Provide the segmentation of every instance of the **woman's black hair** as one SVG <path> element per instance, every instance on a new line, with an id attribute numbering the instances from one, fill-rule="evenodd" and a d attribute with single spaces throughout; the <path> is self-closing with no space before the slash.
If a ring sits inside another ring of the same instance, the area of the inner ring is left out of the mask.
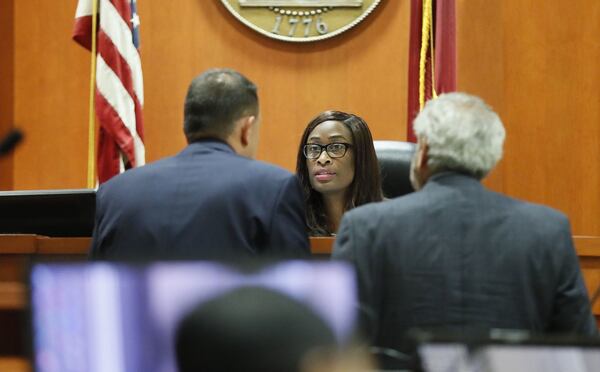
<path id="1" fill-rule="evenodd" d="M 325 236 L 333 233 L 328 221 L 322 195 L 311 187 L 309 178 L 306 158 L 303 153 L 303 147 L 307 142 L 309 134 L 320 124 L 326 121 L 339 121 L 348 128 L 352 135 L 354 159 L 354 178 L 347 191 L 344 212 L 360 205 L 383 200 L 380 170 L 374 147 L 371 133 L 365 121 L 356 115 L 338 111 L 325 111 L 313 119 L 307 126 L 300 141 L 297 156 L 296 172 L 302 186 L 306 207 L 306 221 L 309 234 L 313 236 Z"/>

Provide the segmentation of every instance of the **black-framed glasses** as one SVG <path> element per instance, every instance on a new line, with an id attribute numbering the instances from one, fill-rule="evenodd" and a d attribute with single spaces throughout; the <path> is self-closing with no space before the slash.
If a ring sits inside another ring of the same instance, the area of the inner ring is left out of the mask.
<path id="1" fill-rule="evenodd" d="M 317 144 L 307 144 L 303 146 L 303 153 L 307 159 L 316 159 L 320 157 L 323 151 L 327 151 L 326 152 L 330 158 L 340 158 L 344 156 L 349 148 L 353 146 L 351 144 L 347 143 L 336 142 L 325 145 Z"/>

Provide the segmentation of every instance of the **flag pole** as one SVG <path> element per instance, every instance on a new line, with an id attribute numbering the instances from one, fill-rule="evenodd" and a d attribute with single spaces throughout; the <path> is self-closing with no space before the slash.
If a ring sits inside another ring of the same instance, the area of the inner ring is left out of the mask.
<path id="1" fill-rule="evenodd" d="M 430 58 L 431 64 L 430 62 L 431 82 L 431 98 L 437 98 L 436 86 L 435 79 L 435 60 L 436 62 L 435 53 L 435 34 L 434 30 L 436 23 L 433 14 L 434 14 L 433 3 L 429 9 L 430 13 L 429 15 L 430 21 L 429 29 L 430 33 L 429 37 L 430 43 Z"/>
<path id="2" fill-rule="evenodd" d="M 87 188 L 91 189 L 95 188 L 96 183 L 95 170 L 95 84 L 96 76 L 97 30 L 98 8 L 98 0 L 92 0 L 92 19 L 91 62 L 90 83 L 89 106 L 89 116 L 88 139 L 88 156 L 87 179 Z"/>
<path id="3" fill-rule="evenodd" d="M 433 19 L 432 18 L 432 0 L 423 0 L 421 44 L 420 54 L 419 73 L 419 109 L 422 110 L 427 99 L 426 94 L 427 89 L 425 79 L 426 72 L 427 54 L 430 44 L 429 45 Z M 433 59 L 430 64 L 434 63 Z"/>

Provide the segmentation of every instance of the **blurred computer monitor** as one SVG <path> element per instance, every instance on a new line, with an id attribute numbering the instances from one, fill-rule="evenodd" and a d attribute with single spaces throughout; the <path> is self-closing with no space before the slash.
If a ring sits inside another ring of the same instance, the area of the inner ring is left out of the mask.
<path id="1" fill-rule="evenodd" d="M 585 372 L 600 371 L 600 339 L 593 337 L 588 337 L 573 335 L 550 335 L 534 334 L 526 331 L 493 329 L 489 331 L 472 333 L 430 332 L 416 332 L 411 336 L 416 339 L 418 356 L 420 361 L 420 370 L 427 372 L 450 372 L 454 371 L 469 372 L 479 371 L 484 372 Z"/>
<path id="2" fill-rule="evenodd" d="M 174 263 L 157 263 L 144 266 L 133 266 L 112 263 L 64 264 L 49 263 L 33 265 L 30 273 L 34 369 L 39 372 L 70 371 L 117 372 L 175 372 L 173 344 L 174 332 L 181 317 L 195 306 L 229 290 L 242 286 L 261 286 L 284 293 L 310 307 L 328 323 L 341 344 L 352 336 L 355 321 L 356 293 L 353 271 L 345 264 L 338 262 L 322 262 L 290 261 L 265 266 L 250 271 L 212 262 Z"/>

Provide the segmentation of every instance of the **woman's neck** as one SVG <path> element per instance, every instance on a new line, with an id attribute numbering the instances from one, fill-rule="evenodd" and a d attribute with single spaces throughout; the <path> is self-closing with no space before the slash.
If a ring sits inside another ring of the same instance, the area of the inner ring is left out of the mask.
<path id="1" fill-rule="evenodd" d="M 325 207 L 329 227 L 332 233 L 337 233 L 337 231 L 343 215 L 345 206 L 345 200 L 344 193 L 335 194 L 323 195 L 323 199 Z"/>

